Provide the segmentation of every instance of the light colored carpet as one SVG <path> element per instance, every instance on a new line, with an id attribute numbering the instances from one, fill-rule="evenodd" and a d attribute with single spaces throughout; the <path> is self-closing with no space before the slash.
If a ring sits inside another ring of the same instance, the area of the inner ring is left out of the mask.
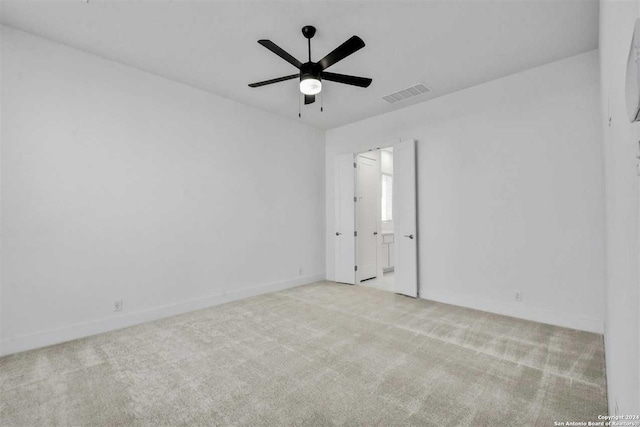
<path id="1" fill-rule="evenodd" d="M 373 279 L 363 281 L 358 285 L 377 289 L 389 291 L 394 292 L 394 283 L 395 279 L 394 275 L 394 271 L 389 271 L 391 272 L 384 273 L 381 277 L 379 276 Z"/>
<path id="2" fill-rule="evenodd" d="M 311 425 L 552 426 L 554 421 L 589 420 L 607 412 L 602 336 L 421 300 L 415 300 L 379 290 L 323 282 L 232 303 L 0 359 L 0 426 L 99 425 Z"/>

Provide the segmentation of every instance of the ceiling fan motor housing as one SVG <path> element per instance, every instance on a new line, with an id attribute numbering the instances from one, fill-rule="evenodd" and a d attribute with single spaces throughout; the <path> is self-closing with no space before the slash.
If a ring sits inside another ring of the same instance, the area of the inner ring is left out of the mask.
<path id="1" fill-rule="evenodd" d="M 300 68 L 300 80 L 312 79 L 321 80 L 320 76 L 322 69 L 318 63 L 308 62 L 303 64 Z"/>

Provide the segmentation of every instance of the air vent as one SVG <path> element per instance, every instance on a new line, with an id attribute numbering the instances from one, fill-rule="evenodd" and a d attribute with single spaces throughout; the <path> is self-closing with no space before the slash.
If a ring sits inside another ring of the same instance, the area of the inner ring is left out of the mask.
<path id="1" fill-rule="evenodd" d="M 417 84 L 417 85 L 395 92 L 383 97 L 383 99 L 391 104 L 398 102 L 403 101 L 407 99 L 427 93 L 431 92 L 431 89 L 422 83 Z"/>

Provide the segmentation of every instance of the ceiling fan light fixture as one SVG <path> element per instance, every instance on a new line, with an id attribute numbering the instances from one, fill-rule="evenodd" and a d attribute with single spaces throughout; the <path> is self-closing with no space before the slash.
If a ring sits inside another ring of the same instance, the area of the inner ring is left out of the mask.
<path id="1" fill-rule="evenodd" d="M 315 95 L 321 92 L 322 88 L 322 84 L 320 80 L 316 78 L 312 77 L 309 77 L 301 79 L 300 84 L 300 90 L 303 94 L 308 95 Z"/>

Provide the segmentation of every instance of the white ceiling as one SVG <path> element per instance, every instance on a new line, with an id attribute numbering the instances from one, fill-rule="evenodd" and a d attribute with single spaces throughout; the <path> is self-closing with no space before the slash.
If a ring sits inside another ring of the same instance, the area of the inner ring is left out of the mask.
<path id="1" fill-rule="evenodd" d="M 323 87 L 325 112 L 321 113 L 319 103 L 302 107 L 302 121 L 324 130 L 397 109 L 520 71 L 598 48 L 598 1 L 581 0 L 489 1 L 260 1 L 111 1 L 104 0 L 18 1 L 0 2 L 0 21 L 4 24 L 268 111 L 298 120 L 297 80 L 292 80 L 257 89 L 248 88 L 248 83 L 296 73 L 296 69 L 257 43 L 257 39 L 268 38 L 304 62 L 306 55 L 306 41 L 299 30 L 307 23 L 319 29 L 312 43 L 312 57 L 316 61 L 355 33 L 365 41 L 366 47 L 332 67 L 329 71 L 374 78 L 367 90 L 326 81 Z M 381 99 L 386 95 L 423 81 L 434 92 L 392 105 Z"/>

